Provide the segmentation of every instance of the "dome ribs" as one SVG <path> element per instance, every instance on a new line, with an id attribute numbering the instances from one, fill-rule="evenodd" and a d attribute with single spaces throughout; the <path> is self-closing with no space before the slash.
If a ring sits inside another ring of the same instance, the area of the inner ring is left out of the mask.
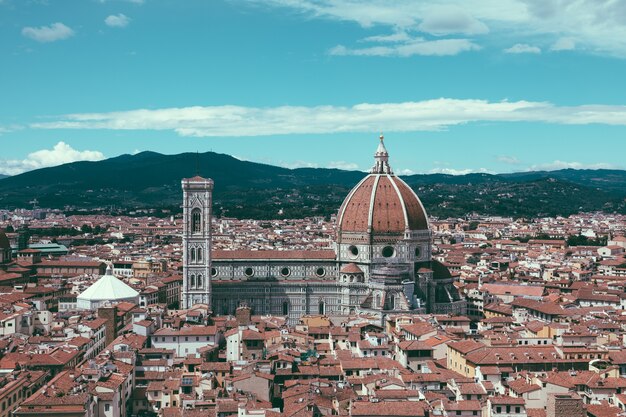
<path id="1" fill-rule="evenodd" d="M 372 231 L 380 233 L 400 233 L 404 232 L 404 214 L 401 205 L 402 203 L 390 179 L 386 174 L 380 177 L 376 193 L 372 224 Z"/>
<path id="2" fill-rule="evenodd" d="M 409 221 L 408 229 L 413 230 L 421 230 L 428 229 L 429 227 L 426 213 L 419 199 L 406 183 L 397 177 L 392 177 L 395 183 L 405 204 L 405 208 L 407 212 L 407 216 Z"/>

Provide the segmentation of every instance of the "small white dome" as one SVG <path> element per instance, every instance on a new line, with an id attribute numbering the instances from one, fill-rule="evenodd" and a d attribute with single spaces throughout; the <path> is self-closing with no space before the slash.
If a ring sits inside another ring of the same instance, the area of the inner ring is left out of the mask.
<path id="1" fill-rule="evenodd" d="M 94 309 L 107 302 L 132 301 L 137 303 L 139 293 L 131 287 L 111 274 L 110 269 L 107 269 L 107 273 L 104 275 L 77 297 L 77 304 L 78 308 L 89 309 Z"/>

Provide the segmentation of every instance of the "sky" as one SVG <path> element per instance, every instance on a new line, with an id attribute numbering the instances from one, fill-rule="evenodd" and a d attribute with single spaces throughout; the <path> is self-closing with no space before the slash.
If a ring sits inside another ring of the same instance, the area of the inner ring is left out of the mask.
<path id="1" fill-rule="evenodd" d="M 622 0 L 56 0 L 0 0 L 0 173 L 8 175 L 79 160 L 96 160 L 148 150 L 168 154 L 211 151 L 229 154 L 241 159 L 288 167 L 328 167 L 367 171 L 371 166 L 379 135 L 383 133 L 393 169 L 400 174 L 424 173 L 511 172 L 573 168 L 626 168 L 626 2 Z"/>

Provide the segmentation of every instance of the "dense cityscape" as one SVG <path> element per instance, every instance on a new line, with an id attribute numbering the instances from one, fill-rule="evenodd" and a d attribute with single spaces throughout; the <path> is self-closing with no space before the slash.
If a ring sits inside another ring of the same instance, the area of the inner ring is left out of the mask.
<path id="1" fill-rule="evenodd" d="M 183 214 L 168 218 L 65 215 L 62 211 L 36 208 L 0 212 L 0 284 L 1 401 L 3 416 L 59 415 L 68 416 L 329 416 L 460 416 L 499 417 L 586 416 L 605 417 L 622 415 L 626 406 L 626 353 L 624 346 L 626 294 L 626 216 L 587 212 L 567 217 L 523 219 L 474 215 L 466 218 L 428 219 L 416 196 L 404 191 L 403 182 L 392 174 L 382 135 L 372 171 L 350 192 L 336 217 L 269 221 L 211 217 L 211 180 L 198 177 L 183 180 Z M 405 236 L 394 244 L 382 237 L 392 235 L 396 215 Z M 367 245 L 350 235 L 368 233 L 372 257 L 361 257 Z M 356 221 L 370 210 L 368 227 L 361 232 Z M 383 235 L 373 223 L 388 218 Z M 396 184 L 397 196 L 386 191 L 386 181 Z M 370 204 L 355 203 L 363 192 Z M 415 265 L 415 271 L 401 269 L 404 262 Z"/>
<path id="2" fill-rule="evenodd" d="M 626 0 L 0 0 L 0 417 L 626 417 Z"/>

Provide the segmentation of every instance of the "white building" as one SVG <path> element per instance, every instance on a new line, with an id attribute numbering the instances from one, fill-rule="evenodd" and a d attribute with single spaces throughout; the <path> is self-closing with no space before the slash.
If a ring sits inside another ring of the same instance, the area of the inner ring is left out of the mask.
<path id="1" fill-rule="evenodd" d="M 191 326 L 178 329 L 162 328 L 155 331 L 151 338 L 152 347 L 158 349 L 163 349 L 174 350 L 177 357 L 185 357 L 190 354 L 199 357 L 198 350 L 209 345 L 218 345 L 220 341 L 221 335 L 215 326 Z"/>
<path id="2" fill-rule="evenodd" d="M 139 300 L 139 293 L 128 285 L 112 275 L 111 267 L 109 266 L 105 274 L 98 280 L 77 297 L 77 308 L 87 310 L 95 310 L 106 304 L 115 303 L 126 301 L 138 304 Z"/>

